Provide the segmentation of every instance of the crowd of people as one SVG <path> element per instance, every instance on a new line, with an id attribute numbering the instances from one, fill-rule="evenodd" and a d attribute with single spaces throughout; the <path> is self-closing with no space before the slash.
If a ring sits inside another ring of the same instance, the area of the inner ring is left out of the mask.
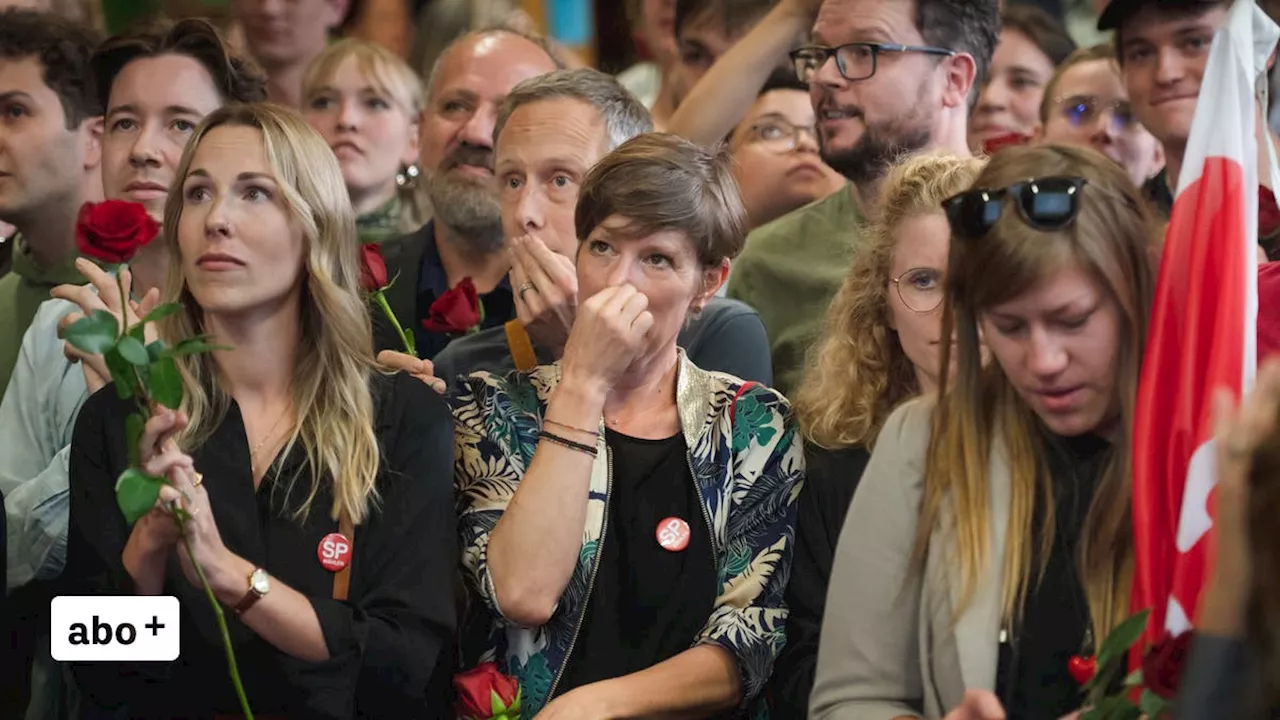
<path id="1" fill-rule="evenodd" d="M 458 678 L 485 666 L 513 679 L 523 718 L 773 717 L 1060 720 L 1087 709 L 1074 661 L 1090 657 L 1131 611 L 1133 422 L 1161 249 L 1213 39 L 1231 0 L 1111 0 L 1096 22 L 1112 39 L 1079 48 L 1057 9 L 991 0 L 648 0 L 627 8 L 649 61 L 612 77 L 517 23 L 458 29 L 417 69 L 400 48 L 335 34 L 349 16 L 345 1 L 232 2 L 233 31 L 199 18 L 142 24 L 110 37 L 53 10 L 0 9 L 0 221 L 15 229 L 0 266 L 0 548 L 7 590 L 0 598 L 0 716 L 36 718 L 242 718 L 241 690 L 228 673 L 224 634 L 255 717 L 460 718 Z M 1280 547 L 1270 527 L 1280 455 L 1280 363 L 1263 367 L 1254 393 L 1217 408 L 1220 478 L 1216 555 L 1177 717 L 1271 717 L 1280 707 L 1280 613 L 1265 566 Z M 50 651 L 50 602 L 56 596 L 176 595 L 181 605 L 181 657 L 171 662 L 55 662 Z M 142 423 L 115 356 L 67 340 L 77 322 L 100 317 L 171 345 L 199 335 L 209 345 L 171 361 L 181 403 L 153 405 Z M 1280 213 L 1269 185 L 1275 135 L 1259 122 L 1259 358 L 1278 347 Z M 123 266 L 85 258 L 85 208 L 108 200 L 138 205 L 158 229 Z M 123 512 L 116 480 L 131 472 L 163 480 L 156 502 L 135 519 Z M 336 565 L 322 551 L 336 535 L 350 552 Z M 368 284 L 370 256 L 385 264 L 386 283 Z"/>

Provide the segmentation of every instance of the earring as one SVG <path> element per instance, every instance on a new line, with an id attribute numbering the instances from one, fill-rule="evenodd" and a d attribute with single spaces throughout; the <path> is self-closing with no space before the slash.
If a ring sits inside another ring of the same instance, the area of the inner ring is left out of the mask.
<path id="1" fill-rule="evenodd" d="M 396 175 L 396 183 L 399 188 L 407 190 L 412 190 L 417 186 L 420 170 L 417 164 L 413 163 L 403 167 Z"/>

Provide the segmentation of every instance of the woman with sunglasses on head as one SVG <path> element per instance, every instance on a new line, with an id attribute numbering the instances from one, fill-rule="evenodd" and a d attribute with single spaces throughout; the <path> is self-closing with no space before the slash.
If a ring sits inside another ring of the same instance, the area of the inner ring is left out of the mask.
<path id="1" fill-rule="evenodd" d="M 833 557 L 848 508 L 881 426 L 897 404 L 922 392 L 933 392 L 938 385 L 942 332 L 942 308 L 950 232 L 941 201 L 969 187 L 982 168 L 982 159 L 920 154 L 892 169 L 882 185 L 880 214 L 827 313 L 825 333 L 796 398 L 796 412 L 806 443 L 806 483 L 798 502 L 796 551 L 786 597 L 789 610 L 786 645 L 772 674 L 770 698 L 774 713 L 786 717 L 806 716 Z"/>
<path id="2" fill-rule="evenodd" d="M 1154 282 L 1149 250 L 1156 226 L 1136 187 L 1114 163 L 1088 149 L 1052 146 L 1008 148 L 993 156 L 971 189 L 944 202 L 952 228 L 943 336 L 955 334 L 956 348 L 943 347 L 943 364 L 956 354 L 955 379 L 941 376 L 938 395 L 905 403 L 887 419 L 849 511 L 833 565 L 831 592 L 843 599 L 825 615 L 812 707 L 814 718 L 942 717 L 970 689 L 996 691 L 1011 718 L 1054 719 L 1079 709 L 1082 697 L 1069 668 L 1093 654 L 1096 644 L 1128 615 L 1131 565 L 1129 454 L 1132 416 Z M 984 369 L 981 347 L 984 341 L 992 360 Z"/>
<path id="3" fill-rule="evenodd" d="M 423 697 L 455 626 L 453 585 L 457 560 L 452 487 L 451 418 L 443 398 L 409 375 L 383 375 L 373 361 L 370 320 L 359 287 L 360 273 L 354 219 L 337 162 L 321 137 L 292 112 L 267 103 L 217 109 L 195 130 L 182 156 L 164 214 L 170 261 L 168 296 L 184 309 L 159 321 L 159 335 L 170 343 L 204 332 L 225 349 L 177 358 L 184 396 L 180 411 L 157 410 L 145 425 L 135 460 L 147 474 L 167 479 L 155 508 L 130 527 L 116 505 L 115 480 L 131 463 L 124 421 L 135 406 L 107 387 L 88 398 L 78 417 L 70 456 L 70 508 L 65 593 L 76 595 L 174 595 L 180 600 L 181 656 L 168 663 L 76 663 L 72 668 L 88 705 L 132 718 L 204 717 L 240 712 L 215 619 L 193 560 L 197 561 L 227 619 L 246 695 L 255 713 L 299 718 L 430 717 L 448 703 L 447 696 Z M 168 510 L 186 511 L 185 541 Z"/>
<path id="4" fill-rule="evenodd" d="M 1040 121 L 1034 133 L 1037 142 L 1069 144 L 1091 147 L 1120 164 L 1139 188 L 1164 166 L 1163 146 L 1136 120 L 1115 57 L 1113 43 L 1106 43 L 1076 51 L 1060 64 L 1045 89 L 1044 98 L 1039 110 Z"/>
<path id="5" fill-rule="evenodd" d="M 423 106 L 422 81 L 403 60 L 379 44 L 348 38 L 327 47 L 310 65 L 303 81 L 303 113 L 309 124 L 322 135 L 337 157 L 357 215 L 357 229 L 362 242 L 375 243 L 417 230 L 428 218 L 418 191 L 419 121 Z"/>

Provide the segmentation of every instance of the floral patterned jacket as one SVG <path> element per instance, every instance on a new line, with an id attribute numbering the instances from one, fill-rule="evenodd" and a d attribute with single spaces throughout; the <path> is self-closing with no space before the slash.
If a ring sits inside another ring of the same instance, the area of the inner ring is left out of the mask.
<path id="1" fill-rule="evenodd" d="M 703 371 L 681 353 L 677 384 L 678 411 L 692 469 L 716 555 L 719 589 L 714 611 L 690 647 L 709 642 L 729 651 L 737 661 L 744 689 L 743 710 L 760 693 L 785 642 L 786 609 L 782 598 L 789 576 L 794 542 L 796 501 L 803 481 L 803 454 L 787 400 L 774 390 L 721 373 Z M 450 395 L 455 421 L 455 477 L 464 568 L 470 584 L 495 618 L 490 650 L 482 659 L 495 659 L 503 671 L 519 678 L 524 711 L 531 718 L 552 698 L 576 638 L 591 590 L 599 543 L 604 541 L 606 508 L 611 479 L 609 455 L 601 433 L 601 450 L 593 465 L 582 548 L 575 569 L 552 618 L 542 627 L 526 628 L 504 618 L 496 600 L 485 557 L 489 535 L 512 498 L 536 448 L 546 405 L 559 377 L 558 363 L 500 377 L 481 372 L 460 379 Z"/>

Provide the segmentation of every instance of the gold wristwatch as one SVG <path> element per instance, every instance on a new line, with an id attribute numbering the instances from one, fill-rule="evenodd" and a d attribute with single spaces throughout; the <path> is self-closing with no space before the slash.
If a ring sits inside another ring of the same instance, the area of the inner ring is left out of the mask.
<path id="1" fill-rule="evenodd" d="M 270 579 L 266 570 L 262 568 L 255 568 L 252 573 L 248 576 L 249 590 L 234 608 L 234 612 L 239 615 L 245 612 L 269 592 L 270 588 Z"/>

